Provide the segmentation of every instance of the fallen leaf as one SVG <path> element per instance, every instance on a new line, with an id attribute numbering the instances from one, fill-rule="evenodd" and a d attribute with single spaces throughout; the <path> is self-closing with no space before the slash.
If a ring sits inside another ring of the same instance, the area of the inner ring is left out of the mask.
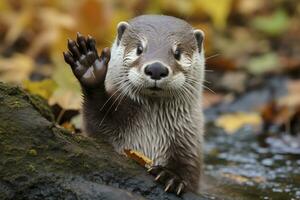
<path id="1" fill-rule="evenodd" d="M 195 9 L 195 2 L 194 0 L 190 1 L 182 0 L 177 0 L 175 4 L 173 0 L 165 0 L 163 1 L 159 1 L 159 5 L 157 7 L 156 11 L 166 10 L 173 13 L 178 13 L 179 15 L 184 16 L 191 15 L 191 13 L 194 13 Z"/>
<path id="2" fill-rule="evenodd" d="M 51 79 L 47 79 L 40 81 L 36 81 L 24 80 L 22 85 L 23 85 L 24 88 L 30 92 L 30 93 L 39 95 L 46 99 L 49 99 L 52 95 L 57 86 L 55 82 Z"/>
<path id="3" fill-rule="evenodd" d="M 75 127 L 73 126 L 74 125 L 69 122 L 64 122 L 61 126 L 68 130 L 72 133 L 76 132 L 75 131 Z"/>
<path id="4" fill-rule="evenodd" d="M 262 124 L 262 120 L 261 116 L 257 113 L 247 113 L 240 112 L 236 113 L 224 114 L 219 117 L 216 122 L 216 125 L 223 128 L 228 134 L 233 134 L 241 128 L 246 125 L 250 125 L 256 127 L 260 127 Z"/>
<path id="5" fill-rule="evenodd" d="M 250 24 L 252 25 L 252 27 L 267 34 L 271 36 L 277 36 L 281 34 L 285 31 L 286 31 L 289 25 L 289 18 L 285 10 L 280 9 L 276 11 L 276 12 L 269 16 L 259 16 L 253 19 Z"/>
<path id="6" fill-rule="evenodd" d="M 258 176 L 252 177 L 247 177 L 236 174 L 226 173 L 222 173 L 222 176 L 231 180 L 240 184 L 243 184 L 249 182 L 249 181 L 257 183 L 262 183 L 266 182 L 266 181 L 265 177 Z"/>
<path id="7" fill-rule="evenodd" d="M 237 9 L 241 14 L 246 15 L 252 14 L 263 8 L 266 3 L 265 1 L 257 0 L 250 0 L 252 1 L 246 0 L 239 0 L 237 5 Z"/>
<path id="8" fill-rule="evenodd" d="M 29 77 L 34 68 L 34 62 L 31 57 L 21 54 L 14 54 L 13 56 L 9 58 L 5 58 L 1 57 L 0 60 L 0 81 L 7 82 L 18 83 L 18 84 Z"/>
<path id="9" fill-rule="evenodd" d="M 149 168 L 153 163 L 153 161 L 141 153 L 134 150 L 126 149 L 124 149 L 125 154 L 129 157 L 137 162 L 141 165 L 147 168 Z"/>
<path id="10" fill-rule="evenodd" d="M 224 29 L 226 26 L 227 20 L 227 16 L 228 18 L 232 5 L 233 0 L 221 0 L 223 1 L 217 0 L 213 0 L 207 1 L 201 0 L 203 1 L 197 1 L 199 9 L 203 10 L 206 13 L 212 18 L 213 23 L 216 28 L 220 29 Z"/>
<path id="11" fill-rule="evenodd" d="M 246 67 L 251 73 L 256 74 L 261 74 L 272 71 L 278 71 L 280 68 L 280 63 L 278 55 L 275 53 L 272 52 L 259 56 L 254 57 L 250 59 L 246 65 Z"/>
<path id="12" fill-rule="evenodd" d="M 243 92 L 245 89 L 246 85 L 245 84 L 247 79 L 247 75 L 245 72 L 241 72 L 237 71 L 239 72 L 228 72 L 223 75 L 223 77 L 221 77 L 219 81 L 222 86 L 230 91 L 239 92 Z"/>

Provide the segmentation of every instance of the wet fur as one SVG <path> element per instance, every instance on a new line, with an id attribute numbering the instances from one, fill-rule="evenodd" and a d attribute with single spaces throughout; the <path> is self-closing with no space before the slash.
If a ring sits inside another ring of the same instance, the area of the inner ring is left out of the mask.
<path id="1" fill-rule="evenodd" d="M 154 22 L 161 25 L 153 27 L 153 23 L 147 17 L 132 20 L 128 23 L 138 29 L 130 31 L 124 33 L 123 39 L 119 45 L 115 40 L 111 50 L 111 56 L 105 80 L 105 91 L 85 89 L 83 109 L 85 131 L 92 136 L 105 138 L 120 154 L 125 149 L 134 149 L 142 153 L 153 160 L 155 165 L 161 165 L 175 172 L 184 180 L 188 183 L 188 189 L 194 191 L 198 191 L 202 166 L 203 126 L 204 121 L 202 111 L 202 83 L 204 76 L 204 56 L 203 49 L 197 51 L 196 41 L 189 34 L 185 40 L 191 43 L 192 48 L 185 50 L 191 59 L 189 66 L 183 66 L 175 67 L 181 65 L 167 59 L 168 54 L 162 54 L 162 58 L 157 58 L 169 64 L 173 63 L 172 70 L 174 74 L 181 72 L 184 74 L 184 89 L 180 90 L 170 90 L 160 96 L 153 96 L 141 93 L 138 86 L 131 83 L 128 77 L 129 72 L 128 66 L 123 63 L 130 62 L 130 58 L 126 60 L 126 54 L 134 47 L 125 46 L 143 35 L 139 34 L 144 31 L 147 26 L 147 33 L 146 37 L 154 37 L 154 32 L 161 32 L 161 37 L 157 38 L 153 38 L 150 42 L 155 41 L 162 44 L 166 41 L 165 37 L 177 37 L 177 40 L 183 40 L 187 31 L 192 31 L 192 28 L 186 23 L 180 20 L 177 31 L 176 26 L 173 33 L 168 32 L 168 29 L 163 27 L 167 25 Z M 142 60 L 135 63 L 137 75 L 142 69 L 143 64 L 147 60 Z M 172 18 L 162 22 L 173 22 L 180 19 Z M 146 26 L 138 26 L 143 23 L 150 23 Z M 176 84 L 175 81 L 170 84 Z M 166 48 L 162 45 L 162 49 Z"/>

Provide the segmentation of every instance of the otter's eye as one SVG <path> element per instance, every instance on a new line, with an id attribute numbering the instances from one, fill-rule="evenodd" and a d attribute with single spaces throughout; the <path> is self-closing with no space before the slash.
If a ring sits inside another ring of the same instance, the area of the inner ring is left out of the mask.
<path id="1" fill-rule="evenodd" d="M 176 60 L 180 60 L 181 55 L 181 51 L 178 49 L 176 49 L 174 53 L 174 57 Z"/>
<path id="2" fill-rule="evenodd" d="M 139 44 L 137 47 L 136 55 L 137 53 L 137 55 L 141 55 L 143 52 L 143 46 Z"/>

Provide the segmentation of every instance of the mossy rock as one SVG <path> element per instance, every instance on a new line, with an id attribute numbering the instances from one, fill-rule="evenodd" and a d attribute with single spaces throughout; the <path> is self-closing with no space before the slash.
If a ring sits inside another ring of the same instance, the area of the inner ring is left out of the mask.
<path id="1" fill-rule="evenodd" d="M 29 94 L 19 88 L 2 83 L 0 83 L 0 199 L 171 199 L 207 199 L 190 193 L 185 194 L 183 197 L 178 197 L 172 194 L 168 194 L 164 192 L 162 187 L 154 182 L 153 177 L 147 174 L 145 169 L 129 159 L 114 152 L 112 147 L 99 139 L 95 140 L 84 136 L 72 134 L 56 125 L 50 109 L 44 100 L 38 97 Z"/>

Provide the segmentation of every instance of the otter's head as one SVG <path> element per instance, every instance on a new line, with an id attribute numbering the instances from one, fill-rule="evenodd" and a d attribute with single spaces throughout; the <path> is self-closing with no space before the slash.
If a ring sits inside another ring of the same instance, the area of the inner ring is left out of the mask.
<path id="1" fill-rule="evenodd" d="M 106 89 L 113 91 L 119 91 L 135 99 L 139 99 L 155 97 L 160 98 L 189 98 L 201 94 L 201 87 L 204 75 L 204 62 L 203 41 L 204 35 L 202 31 L 193 29 L 188 23 L 180 19 L 174 17 L 154 15 L 143 15 L 135 18 L 128 22 L 119 22 L 117 29 L 117 37 L 111 49 L 111 58 L 106 79 Z"/>

